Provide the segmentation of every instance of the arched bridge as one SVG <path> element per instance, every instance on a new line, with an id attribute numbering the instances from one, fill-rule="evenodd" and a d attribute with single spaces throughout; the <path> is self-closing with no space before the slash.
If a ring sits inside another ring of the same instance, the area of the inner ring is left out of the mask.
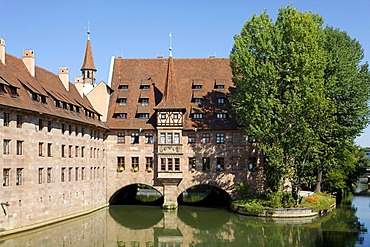
<path id="1" fill-rule="evenodd" d="M 193 170 L 183 171 L 148 171 L 132 170 L 118 171 L 108 175 L 107 190 L 107 197 L 111 198 L 116 192 L 125 187 L 134 184 L 142 184 L 151 186 L 160 192 L 164 197 L 164 202 L 163 207 L 169 209 L 177 208 L 177 198 L 185 191 L 191 187 L 198 185 L 209 185 L 217 187 L 223 190 L 230 195 L 231 198 L 235 198 L 235 186 L 241 182 L 249 184 L 253 188 L 257 188 L 262 181 L 262 170 L 256 169 L 250 171 L 246 169 L 227 169 L 224 171 L 197 171 Z"/>

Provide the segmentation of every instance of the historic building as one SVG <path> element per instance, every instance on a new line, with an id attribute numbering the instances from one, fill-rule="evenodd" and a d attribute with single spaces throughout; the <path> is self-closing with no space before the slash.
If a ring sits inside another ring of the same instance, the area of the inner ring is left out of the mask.
<path id="1" fill-rule="evenodd" d="M 247 135 L 238 129 L 229 99 L 235 89 L 231 79 L 232 75 L 228 59 L 211 57 L 202 59 L 173 59 L 171 52 L 168 59 L 161 57 L 150 59 L 124 59 L 119 57 L 112 60 L 112 70 L 111 85 L 95 82 L 96 69 L 94 64 L 90 39 L 87 40 L 85 56 L 81 69 L 82 77 L 76 79 L 75 84 L 69 83 L 68 68 L 60 68 L 57 75 L 36 66 L 34 51 L 24 51 L 22 60 L 5 53 L 5 42 L 1 38 L 0 43 L 0 166 L 3 184 L 0 193 L 0 202 L 4 213 L 0 218 L 0 226 L 6 230 L 30 225 L 86 212 L 115 202 L 120 195 L 120 189 L 131 184 L 146 184 L 152 186 L 164 195 L 164 208 L 177 208 L 177 196 L 193 185 L 206 184 L 216 186 L 233 195 L 235 183 L 247 182 L 257 189 L 263 189 L 262 159 L 252 143 L 248 142 Z"/>

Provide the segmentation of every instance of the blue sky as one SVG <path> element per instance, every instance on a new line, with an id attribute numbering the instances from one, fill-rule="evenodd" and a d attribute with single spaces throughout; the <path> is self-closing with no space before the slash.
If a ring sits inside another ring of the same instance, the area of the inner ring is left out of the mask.
<path id="1" fill-rule="evenodd" d="M 6 42 L 6 52 L 21 58 L 23 49 L 34 49 L 37 65 L 57 74 L 59 67 L 65 66 L 69 67 L 71 81 L 80 74 L 87 38 L 86 32 L 87 23 L 90 22 L 91 39 L 95 64 L 97 71 L 97 81 L 107 81 L 111 56 L 121 56 L 125 58 L 153 58 L 159 55 L 168 56 L 169 39 L 168 34 L 172 32 L 173 57 L 177 58 L 184 57 L 207 57 L 211 55 L 218 57 L 228 57 L 233 44 L 233 36 L 239 33 L 245 21 L 255 13 L 260 14 L 266 9 L 270 16 L 275 19 L 277 11 L 283 5 L 291 3 L 300 11 L 309 11 L 320 14 L 325 19 L 325 25 L 330 25 L 345 31 L 352 37 L 357 39 L 362 45 L 365 51 L 365 61 L 370 61 L 370 1 L 364 0 L 327 0 L 323 1 L 317 0 L 286 1 L 270 0 L 185 0 L 104 0 L 68 0 L 62 1 L 40 0 L 31 1 L 17 0 L 1 0 L 0 35 Z M 362 146 L 370 146 L 370 127 L 357 139 L 357 143 Z"/>

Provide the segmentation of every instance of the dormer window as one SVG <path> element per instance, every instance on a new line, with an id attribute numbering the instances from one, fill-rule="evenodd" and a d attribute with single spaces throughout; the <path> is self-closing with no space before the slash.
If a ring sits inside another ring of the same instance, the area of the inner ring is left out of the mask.
<path id="1" fill-rule="evenodd" d="M 217 113 L 216 116 L 217 119 L 226 119 L 227 118 L 227 114 L 225 113 Z"/>
<path id="2" fill-rule="evenodd" d="M 218 104 L 224 104 L 225 102 L 225 98 L 218 98 L 217 101 Z"/>
<path id="3" fill-rule="evenodd" d="M 148 105 L 149 101 L 149 99 L 147 98 L 139 98 L 139 103 L 141 103 L 143 105 Z"/>
<path id="4" fill-rule="evenodd" d="M 2 84 L 0 84 L 0 92 L 1 94 L 5 93 L 5 86 Z"/>
<path id="5" fill-rule="evenodd" d="M 56 99 L 54 99 L 54 103 L 55 107 L 61 108 L 59 107 L 62 107 L 60 105 L 60 101 Z"/>
<path id="6" fill-rule="evenodd" d="M 15 87 L 10 87 L 10 95 L 13 96 L 17 96 L 18 95 L 17 92 L 17 88 Z M 1 93 L 1 88 L 0 91 Z"/>
<path id="7" fill-rule="evenodd" d="M 199 90 L 202 89 L 202 85 L 193 85 L 192 88 L 193 89 Z"/>
<path id="8" fill-rule="evenodd" d="M 126 105 L 127 101 L 127 99 L 125 98 L 118 98 L 117 101 L 118 104 L 121 105 Z"/>
<path id="9" fill-rule="evenodd" d="M 137 116 L 137 118 L 142 119 L 148 119 L 149 117 L 149 113 L 138 113 Z"/>
<path id="10" fill-rule="evenodd" d="M 62 102 L 63 108 L 63 109 L 67 109 L 67 103 L 66 102 Z"/>
<path id="11" fill-rule="evenodd" d="M 150 89 L 150 85 L 144 84 L 145 85 L 140 85 L 140 89 L 145 90 L 149 90 Z"/>
<path id="12" fill-rule="evenodd" d="M 194 98 L 193 101 L 194 103 L 201 104 L 202 103 L 202 99 L 200 98 Z"/>
<path id="13" fill-rule="evenodd" d="M 126 84 L 121 84 L 123 85 L 119 85 L 118 89 L 126 89 L 124 90 L 128 89 L 128 85 Z"/>
<path id="14" fill-rule="evenodd" d="M 215 89 L 224 89 L 225 87 L 225 85 L 215 85 Z"/>
<path id="15" fill-rule="evenodd" d="M 74 107 L 73 104 L 69 104 L 69 109 L 70 111 L 74 111 Z"/>
<path id="16" fill-rule="evenodd" d="M 78 113 L 80 112 L 80 107 L 79 106 L 75 106 L 77 114 Z"/>
<path id="17" fill-rule="evenodd" d="M 38 100 L 38 95 L 36 93 L 32 92 L 30 92 L 32 100 L 37 102 Z"/>
<path id="18" fill-rule="evenodd" d="M 41 98 L 41 102 L 42 104 L 46 104 L 47 103 L 46 100 L 46 96 L 42 95 L 39 97 Z"/>
<path id="19" fill-rule="evenodd" d="M 203 118 L 203 114 L 201 113 L 194 113 L 193 115 L 193 119 L 202 119 Z"/>
<path id="20" fill-rule="evenodd" d="M 127 113 L 116 113 L 115 115 L 114 113 L 114 118 L 119 119 L 127 119 Z"/>

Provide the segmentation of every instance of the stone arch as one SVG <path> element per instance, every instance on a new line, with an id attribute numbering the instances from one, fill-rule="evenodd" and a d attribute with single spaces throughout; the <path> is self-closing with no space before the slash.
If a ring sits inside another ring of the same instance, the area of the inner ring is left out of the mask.
<path id="1" fill-rule="evenodd" d="M 110 205 L 121 204 L 126 204 L 122 202 L 126 202 L 130 200 L 133 200 L 140 189 L 140 186 L 146 186 L 151 188 L 158 192 L 161 196 L 162 198 L 163 196 L 163 188 L 159 187 L 154 187 L 153 185 L 141 183 L 131 183 L 129 184 L 125 184 L 127 185 L 121 187 L 109 196 L 108 202 Z"/>

